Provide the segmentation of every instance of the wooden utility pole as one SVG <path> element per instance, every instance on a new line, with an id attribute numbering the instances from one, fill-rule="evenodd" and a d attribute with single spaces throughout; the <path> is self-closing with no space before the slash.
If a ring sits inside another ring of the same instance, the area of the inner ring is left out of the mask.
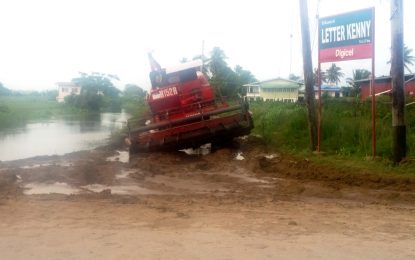
<path id="1" fill-rule="evenodd" d="M 307 0 L 299 0 L 300 12 L 301 23 L 302 37 L 303 61 L 304 78 L 305 86 L 305 100 L 307 107 L 308 115 L 308 119 L 310 139 L 310 148 L 313 152 L 317 150 L 317 120 L 315 102 L 314 84 L 313 75 L 312 62 L 309 31 L 308 14 Z"/>
<path id="2" fill-rule="evenodd" d="M 391 0 L 391 67 L 392 89 L 392 117 L 393 139 L 393 159 L 395 163 L 400 162 L 406 155 L 406 129 L 404 117 L 405 98 L 404 93 L 404 72 L 403 49 L 403 0 Z"/>

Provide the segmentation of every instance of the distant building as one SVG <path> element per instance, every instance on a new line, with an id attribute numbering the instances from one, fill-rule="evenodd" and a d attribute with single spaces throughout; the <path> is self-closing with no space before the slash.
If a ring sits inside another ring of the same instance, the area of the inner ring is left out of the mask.
<path id="1" fill-rule="evenodd" d="M 334 98 L 338 98 L 343 96 L 342 89 L 340 86 L 334 85 L 327 85 L 323 84 L 325 85 L 321 85 L 321 94 L 322 96 L 326 96 Z M 302 99 L 304 98 L 305 90 L 305 86 L 302 86 L 299 91 L 300 95 L 300 98 Z M 318 87 L 316 86 L 314 86 L 315 99 L 318 99 Z"/>
<path id="2" fill-rule="evenodd" d="M 324 95 L 329 97 L 338 98 L 343 96 L 341 87 L 336 85 L 321 85 L 321 93 L 322 97 Z M 315 96 L 317 100 L 318 98 L 318 87 L 315 86 Z"/>
<path id="3" fill-rule="evenodd" d="M 391 93 L 392 86 L 391 85 L 391 77 L 389 76 L 384 76 L 380 77 L 375 78 L 375 95 L 390 95 Z M 415 74 L 408 74 L 406 75 L 405 76 L 405 84 L 404 91 L 405 95 L 415 97 Z M 360 83 L 361 90 L 360 93 L 360 98 L 362 101 L 370 97 L 371 96 L 370 89 L 370 79 L 366 79 L 362 80 L 355 81 L 356 83 Z"/>
<path id="4" fill-rule="evenodd" d="M 65 97 L 73 94 L 74 95 L 79 95 L 81 92 L 81 87 L 74 84 L 75 83 L 69 82 L 60 82 L 56 83 L 58 90 L 58 95 L 55 99 L 59 102 L 64 102 L 64 99 Z"/>
<path id="5" fill-rule="evenodd" d="M 262 100 L 266 101 L 269 100 L 287 102 L 297 102 L 299 94 L 299 89 L 302 84 L 296 81 L 289 80 L 281 78 L 272 79 L 258 82 L 256 82 L 243 85 L 246 89 L 247 97 L 250 100 Z"/>

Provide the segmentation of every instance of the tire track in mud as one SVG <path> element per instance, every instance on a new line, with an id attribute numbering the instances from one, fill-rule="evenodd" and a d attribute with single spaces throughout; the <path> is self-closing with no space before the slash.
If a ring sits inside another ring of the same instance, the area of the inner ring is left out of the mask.
<path id="1" fill-rule="evenodd" d="M 191 155 L 181 152 L 140 154 L 129 157 L 126 151 L 115 151 L 107 147 L 90 151 L 79 152 L 60 156 L 49 156 L 33 158 L 0 164 L 0 196 L 7 198 L 15 197 L 24 194 L 48 194 L 48 187 L 52 192 L 81 197 L 89 196 L 107 198 L 113 196 L 155 196 L 161 199 L 168 197 L 185 200 L 196 198 L 219 200 L 225 203 L 259 203 L 282 200 L 316 199 L 347 200 L 368 203 L 396 203 L 413 204 L 415 200 L 415 186 L 410 179 L 404 180 L 384 179 L 363 173 L 359 175 L 336 171 L 330 168 L 318 167 L 307 160 L 297 160 L 267 149 L 266 145 L 259 139 L 252 137 L 245 139 L 239 139 L 237 145 L 225 148 L 203 155 Z M 59 193 L 59 188 L 67 190 Z M 41 192 L 34 192 L 37 187 Z"/>
<path id="2" fill-rule="evenodd" d="M 281 258 L 281 252 L 288 258 L 331 258 L 345 255 L 363 259 L 394 258 L 414 258 L 413 244 L 415 240 L 414 201 L 406 201 L 414 193 L 409 189 L 403 191 L 393 185 L 384 190 L 371 188 L 371 185 L 353 185 L 341 180 L 341 172 L 338 180 L 313 177 L 314 166 L 309 162 L 296 160 L 266 149 L 264 145 L 255 140 L 248 140 L 235 147 L 225 148 L 204 156 L 194 155 L 190 156 L 180 152 L 143 154 L 131 156 L 127 162 L 123 157 L 126 153 L 103 148 L 56 157 L 41 157 L 0 164 L 0 219 L 0 248 L 8 259 L 33 257 L 33 251 L 44 258 L 62 258 L 62 252 L 70 252 L 73 258 L 153 258 L 158 255 L 162 259 L 181 258 L 211 259 L 213 251 L 218 258 L 252 259 Z M 70 196 L 58 193 L 48 194 L 24 195 L 30 183 L 49 185 L 63 183 L 80 192 Z M 337 174 L 325 169 L 315 168 L 323 174 Z"/>

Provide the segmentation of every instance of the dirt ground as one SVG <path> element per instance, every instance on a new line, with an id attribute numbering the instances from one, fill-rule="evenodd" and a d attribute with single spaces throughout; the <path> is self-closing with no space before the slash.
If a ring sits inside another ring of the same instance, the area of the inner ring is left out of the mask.
<path id="1" fill-rule="evenodd" d="M 58 156 L 47 156 L 0 163 L 0 250 L 2 259 L 240 259 L 415 259 L 415 182 L 410 179 L 374 176 L 363 172 L 355 174 L 316 166 L 306 159 L 299 160 L 268 150 L 259 139 L 239 139 L 239 145 L 204 155 L 188 155 L 182 152 L 145 154 L 130 156 L 123 150 L 115 150 L 108 147 Z"/>

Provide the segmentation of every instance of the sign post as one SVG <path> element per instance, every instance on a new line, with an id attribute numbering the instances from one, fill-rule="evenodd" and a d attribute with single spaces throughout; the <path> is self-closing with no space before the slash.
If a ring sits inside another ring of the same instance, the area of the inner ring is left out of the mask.
<path id="1" fill-rule="evenodd" d="M 374 41 L 375 25 L 375 8 L 369 8 L 327 17 L 319 18 L 319 40 L 318 71 L 319 114 L 318 139 L 318 150 L 320 149 L 321 131 L 321 86 L 320 73 L 321 63 L 332 62 L 336 62 L 361 59 L 372 59 L 371 85 L 372 105 L 372 153 L 374 158 L 376 154 L 376 123 L 375 119 L 376 107 L 374 79 L 375 69 Z"/>

